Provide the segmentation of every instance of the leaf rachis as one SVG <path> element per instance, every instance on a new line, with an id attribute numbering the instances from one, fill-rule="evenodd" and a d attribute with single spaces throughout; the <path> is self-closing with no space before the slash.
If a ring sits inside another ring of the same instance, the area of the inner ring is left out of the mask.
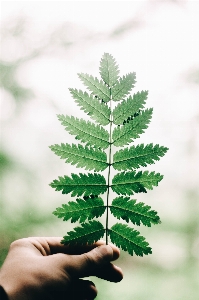
<path id="1" fill-rule="evenodd" d="M 110 175 L 112 163 L 111 157 L 112 155 L 112 122 L 113 124 L 112 118 L 112 114 L 111 112 L 110 119 L 109 136 L 109 156 L 108 161 L 109 159 L 108 165 L 109 163 L 108 172 L 108 182 L 107 197 L 107 201 L 106 208 L 107 206 L 106 213 L 106 244 L 108 244 L 108 216 L 109 208 L 108 210 L 109 205 L 109 201 L 110 187 L 111 187 L 110 182 Z M 110 109 L 112 112 L 112 99 L 110 99 Z M 111 91 L 110 92 L 111 94 Z"/>

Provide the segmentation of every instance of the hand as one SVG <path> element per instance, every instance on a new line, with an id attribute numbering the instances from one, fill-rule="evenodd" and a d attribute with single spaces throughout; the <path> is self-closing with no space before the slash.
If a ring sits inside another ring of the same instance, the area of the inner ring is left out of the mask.
<path id="1" fill-rule="evenodd" d="M 121 269 L 110 263 L 119 257 L 120 253 L 118 248 L 111 244 L 107 245 L 102 240 L 92 245 L 78 246 L 65 246 L 60 244 L 61 238 L 55 237 L 33 237 L 18 240 L 12 243 L 7 257 L 0 272 L 0 283 L 8 295 L 9 300 L 45 300 L 61 299 L 70 300 L 91 300 L 95 298 L 97 294 L 97 290 L 92 281 L 79 279 L 83 277 L 94 276 L 113 282 L 118 282 L 122 280 L 123 276 Z"/>

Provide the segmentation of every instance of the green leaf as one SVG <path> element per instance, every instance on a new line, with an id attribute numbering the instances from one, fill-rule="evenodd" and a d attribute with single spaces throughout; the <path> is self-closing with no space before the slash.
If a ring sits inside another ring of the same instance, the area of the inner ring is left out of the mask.
<path id="1" fill-rule="evenodd" d="M 77 140 L 80 140 L 87 145 L 90 145 L 95 147 L 99 147 L 103 149 L 104 149 L 108 148 L 109 144 L 108 139 L 109 141 L 109 133 L 102 127 L 98 125 L 94 125 L 94 124 L 88 121 L 82 120 L 84 119 L 79 119 L 72 116 L 71 117 L 62 115 L 58 115 L 58 119 L 60 120 L 62 125 L 65 126 L 65 130 L 67 130 L 70 134 L 75 135 Z"/>
<path id="2" fill-rule="evenodd" d="M 100 73 L 101 77 L 106 84 L 110 87 L 112 87 L 117 81 L 119 77 L 119 70 L 115 60 L 112 55 L 108 54 L 109 53 L 104 53 L 100 62 Z"/>
<path id="3" fill-rule="evenodd" d="M 152 210 L 150 210 L 151 208 L 150 206 L 146 205 L 142 202 L 136 204 L 136 200 L 132 200 L 131 201 L 129 197 L 116 197 L 112 202 L 110 209 L 111 212 L 116 218 L 126 220 L 124 221 L 129 222 L 129 220 L 134 224 L 140 226 L 141 222 L 146 226 L 151 227 L 151 224 L 156 224 L 161 223 L 156 211 Z"/>
<path id="4" fill-rule="evenodd" d="M 79 73 L 78 75 L 83 84 L 87 87 L 87 93 L 81 90 L 70 88 L 70 92 L 75 102 L 94 122 L 87 121 L 71 116 L 58 115 L 58 119 L 68 132 L 82 143 L 75 144 L 50 145 L 52 151 L 67 163 L 89 170 L 94 170 L 94 173 L 64 175 L 53 181 L 50 186 L 64 194 L 69 194 L 77 200 L 68 202 L 55 210 L 53 214 L 65 221 L 69 220 L 73 223 L 79 221 L 82 225 L 69 232 L 62 240 L 62 244 L 91 244 L 102 238 L 105 232 L 107 242 L 109 234 L 111 241 L 131 255 L 135 254 L 141 256 L 152 253 L 150 246 L 138 231 L 123 224 L 117 223 L 110 228 L 110 223 L 108 214 L 112 213 L 117 219 L 132 223 L 139 226 L 142 224 L 149 227 L 160 222 L 158 214 L 147 205 L 127 197 L 136 193 L 146 193 L 159 183 L 163 177 L 160 173 L 145 171 L 135 172 L 136 169 L 152 164 L 165 154 L 168 148 L 151 144 L 146 145 L 142 144 L 123 148 L 138 138 L 148 127 L 152 116 L 153 108 L 143 110 L 148 96 L 148 90 L 129 95 L 136 82 L 135 73 L 131 73 L 119 78 L 119 67 L 111 54 L 104 53 L 100 62 L 100 71 L 101 79 L 84 73 Z M 102 216 L 106 212 L 105 226 L 93 219 Z M 110 195 L 110 189 L 119 195 L 111 202 Z M 103 171 L 109 169 L 105 177 L 95 172 Z M 101 197 L 107 191 L 106 205 Z M 123 147 L 113 154 L 112 147 Z M 123 171 L 115 175 L 111 173 L 113 169 Z M 114 105 L 113 101 L 118 101 L 117 105 Z"/>
<path id="5" fill-rule="evenodd" d="M 75 174 L 71 174 L 72 179 L 71 177 L 65 175 L 64 177 L 58 177 L 59 179 L 58 180 L 54 180 L 50 185 L 51 187 L 55 188 L 56 191 L 62 191 L 62 194 L 67 194 L 71 192 L 72 192 L 71 196 L 79 196 L 83 195 L 88 196 L 92 194 L 95 195 L 104 194 L 107 189 L 107 187 L 105 179 L 101 174 L 96 173 L 92 174 L 93 173 L 84 174 L 80 173 L 79 175 Z"/>
<path id="6" fill-rule="evenodd" d="M 116 146 L 122 146 L 130 143 L 135 139 L 140 137 L 140 133 L 141 135 L 147 127 L 148 129 L 148 123 L 149 125 L 152 115 L 153 109 L 151 109 L 153 108 L 147 109 L 131 120 L 127 123 L 125 125 L 116 127 L 113 131 L 112 140 L 113 138 L 113 144 Z"/>
<path id="7" fill-rule="evenodd" d="M 154 186 L 158 186 L 158 184 L 163 178 L 163 176 L 158 173 L 153 172 L 149 173 L 148 171 L 144 171 L 144 172 L 141 171 L 137 173 L 133 171 L 131 172 L 122 172 L 118 174 L 115 175 L 112 181 L 112 190 L 118 194 L 127 195 L 132 195 L 135 193 L 147 192 L 146 189 L 152 190 Z"/>
<path id="8" fill-rule="evenodd" d="M 129 251 L 127 252 L 131 255 L 135 254 L 139 256 L 147 255 L 152 253 L 152 249 L 149 246 L 148 242 L 145 241 L 145 238 L 139 235 L 140 233 L 132 228 L 128 227 L 126 224 L 122 224 L 118 223 L 114 225 L 108 230 L 110 237 L 111 241 L 116 244 L 116 246 L 120 247 L 125 251 Z"/>
<path id="9" fill-rule="evenodd" d="M 127 119 L 128 117 L 132 116 L 136 113 L 141 109 L 143 109 L 144 106 L 148 95 L 148 91 L 142 91 L 133 95 L 133 97 L 131 96 L 126 100 L 124 100 L 116 106 L 114 110 L 113 111 L 113 120 L 114 124 L 119 125 L 123 124 L 123 121 Z"/>
<path id="10" fill-rule="evenodd" d="M 113 156 L 113 165 L 114 169 L 119 170 L 129 170 L 138 168 L 141 166 L 146 167 L 148 163 L 149 164 L 153 164 L 156 161 L 160 160 L 160 157 L 164 156 L 168 149 L 168 148 L 161 146 L 160 147 L 157 143 L 154 147 L 152 143 L 145 146 L 142 144 L 128 148 L 122 149 L 116 152 Z"/>
<path id="11" fill-rule="evenodd" d="M 67 221 L 67 220 L 71 219 L 71 223 L 75 222 L 79 220 L 80 223 L 85 222 L 88 218 L 88 220 L 92 220 L 93 218 L 102 216 L 102 215 L 105 211 L 106 207 L 104 205 L 102 198 L 98 197 L 92 197 L 94 198 L 82 199 L 76 199 L 76 202 L 72 201 L 69 201 L 68 204 L 62 204 L 62 207 L 59 207 L 55 209 L 57 210 L 52 213 L 59 218 L 63 218 L 63 221 Z"/>
<path id="12" fill-rule="evenodd" d="M 105 152 L 101 150 L 85 146 L 85 147 L 80 144 L 77 145 L 73 144 L 71 145 L 62 143 L 61 145 L 54 145 L 50 146 L 50 148 L 56 155 L 60 156 L 61 159 L 66 159 L 65 163 L 70 163 L 73 165 L 77 165 L 77 167 L 85 168 L 87 170 L 102 171 L 106 169 L 108 165 L 107 160 L 107 156 Z"/>
<path id="13" fill-rule="evenodd" d="M 105 230 L 102 224 L 98 221 L 92 221 L 90 222 L 81 224 L 81 227 L 78 227 L 74 228 L 74 231 L 71 231 L 67 233 L 68 235 L 63 237 L 63 239 L 61 242 L 61 243 L 66 245 L 69 244 L 73 245 L 78 243 L 79 244 L 92 244 L 102 238 L 104 235 Z"/>
<path id="14" fill-rule="evenodd" d="M 121 100 L 130 93 L 131 89 L 133 88 L 136 81 L 135 80 L 136 76 L 135 73 L 130 73 L 125 76 L 124 76 L 118 80 L 111 90 L 112 94 L 112 98 L 114 101 L 118 101 Z"/>
<path id="15" fill-rule="evenodd" d="M 93 94 L 97 96 L 105 102 L 109 102 L 110 100 L 110 90 L 108 86 L 101 80 L 99 81 L 97 78 L 87 74 L 79 73 L 78 76 L 83 83 Z"/>
<path id="16" fill-rule="evenodd" d="M 69 89 L 76 103 L 80 106 L 82 110 L 86 113 L 93 119 L 97 122 L 102 125 L 108 125 L 110 122 L 110 116 L 111 112 L 109 107 L 105 104 L 104 103 L 100 103 L 100 101 L 91 95 L 90 95 L 86 92 L 80 91 L 82 90 L 72 89 L 73 88 Z"/>

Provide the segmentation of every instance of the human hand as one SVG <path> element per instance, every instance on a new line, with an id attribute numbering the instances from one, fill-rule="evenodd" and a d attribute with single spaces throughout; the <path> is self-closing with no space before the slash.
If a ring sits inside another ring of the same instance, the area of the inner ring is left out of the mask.
<path id="1" fill-rule="evenodd" d="M 95 298 L 97 294 L 97 290 L 95 286 L 91 281 L 80 279 L 84 277 L 95 276 L 113 282 L 118 282 L 122 280 L 123 276 L 121 269 L 110 263 L 119 257 L 120 253 L 118 248 L 111 244 L 107 245 L 102 240 L 92 245 L 79 246 L 65 246 L 60 244 L 61 238 L 55 237 L 32 237 L 18 240 L 12 243 L 7 257 L 0 272 L 0 283 L 8 295 L 9 300 L 45 300 L 61 299 L 74 300 L 91 300 Z"/>

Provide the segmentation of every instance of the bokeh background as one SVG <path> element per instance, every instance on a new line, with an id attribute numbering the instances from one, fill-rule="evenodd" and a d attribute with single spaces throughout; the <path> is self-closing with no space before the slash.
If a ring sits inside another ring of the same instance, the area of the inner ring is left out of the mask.
<path id="1" fill-rule="evenodd" d="M 1 1 L 1 55 L 0 62 L 1 84 L 1 123 L 0 180 L 1 187 L 0 210 L 0 264 L 4 261 L 10 243 L 15 239 L 31 236 L 63 236 L 71 227 L 70 222 L 63 222 L 52 215 L 52 211 L 70 198 L 54 191 L 48 184 L 59 175 L 70 174 L 74 169 L 55 156 L 48 147 L 53 144 L 72 141 L 72 137 L 66 132 L 57 119 L 56 114 L 66 114 L 85 117 L 71 98 L 68 88 L 83 88 L 76 74 L 82 72 L 98 76 L 99 61 L 104 52 L 112 53 L 119 65 L 122 76 L 129 72 L 137 72 L 137 83 L 134 91 L 149 90 L 148 107 L 154 107 L 153 119 L 149 127 L 137 142 L 142 143 L 159 143 L 170 148 L 167 155 L 149 169 L 164 174 L 164 179 L 157 188 L 143 195 L 138 195 L 137 199 L 145 202 L 159 212 L 163 224 L 149 228 L 140 228 L 142 234 L 146 237 L 153 249 L 153 254 L 144 258 L 132 257 L 123 252 L 117 264 L 122 267 L 125 275 L 121 283 L 115 284 L 93 279 L 99 290 L 98 300 L 106 299 L 143 300 L 147 299 L 160 300 L 197 300 L 199 293 L 199 141 L 199 1 L 151 1 Z"/>

